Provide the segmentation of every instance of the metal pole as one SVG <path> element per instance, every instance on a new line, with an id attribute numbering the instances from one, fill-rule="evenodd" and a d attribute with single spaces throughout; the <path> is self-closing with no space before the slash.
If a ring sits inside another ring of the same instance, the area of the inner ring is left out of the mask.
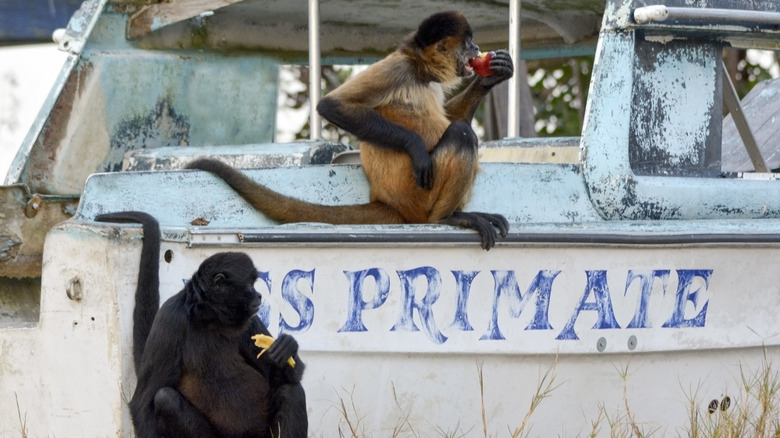
<path id="1" fill-rule="evenodd" d="M 508 137 L 519 137 L 519 123 L 520 89 L 520 80 L 522 75 L 515 73 L 508 83 L 508 90 L 507 133 Z M 521 29 L 520 22 L 521 0 L 510 0 L 509 21 L 509 52 L 515 64 L 516 70 L 520 60 L 520 43 Z"/>
<path id="2" fill-rule="evenodd" d="M 316 110 L 321 94 L 320 26 L 319 0 L 309 0 L 309 71 L 310 86 L 309 90 L 310 94 L 309 98 L 311 106 L 310 109 L 310 140 L 316 140 L 321 138 L 321 122 L 320 117 Z"/>
<path id="3" fill-rule="evenodd" d="M 723 100 L 730 113 L 750 159 L 756 172 L 769 172 L 767 165 L 763 158 L 754 136 L 743 111 L 738 95 L 729 75 L 725 63 L 722 63 L 723 89 Z"/>

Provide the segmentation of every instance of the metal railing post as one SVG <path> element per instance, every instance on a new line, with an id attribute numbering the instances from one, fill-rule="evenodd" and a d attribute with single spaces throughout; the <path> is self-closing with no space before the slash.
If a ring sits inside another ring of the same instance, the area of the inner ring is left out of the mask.
<path id="1" fill-rule="evenodd" d="M 519 137 L 519 132 L 520 114 L 519 110 L 520 100 L 520 79 L 524 76 L 515 73 L 508 83 L 507 137 Z M 520 62 L 520 45 L 521 29 L 520 22 L 521 0 L 510 0 L 509 23 L 509 51 L 517 69 Z"/>
<path id="2" fill-rule="evenodd" d="M 321 69 L 320 36 L 320 23 L 319 0 L 309 0 L 309 75 L 310 85 L 309 90 L 310 94 L 309 98 L 310 102 L 310 140 L 321 139 L 321 120 L 316 108 L 321 96 Z"/>

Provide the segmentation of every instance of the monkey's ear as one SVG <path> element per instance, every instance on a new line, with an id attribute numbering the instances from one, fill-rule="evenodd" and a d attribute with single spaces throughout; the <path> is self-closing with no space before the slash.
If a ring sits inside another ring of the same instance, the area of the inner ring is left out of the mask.
<path id="1" fill-rule="evenodd" d="M 217 273 L 213 278 L 213 282 L 217 285 L 224 281 L 226 277 L 225 276 L 223 273 Z"/>

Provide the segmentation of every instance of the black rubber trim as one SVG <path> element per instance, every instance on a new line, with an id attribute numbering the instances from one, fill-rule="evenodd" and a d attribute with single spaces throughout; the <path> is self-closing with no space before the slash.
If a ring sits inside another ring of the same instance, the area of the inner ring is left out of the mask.
<path id="1" fill-rule="evenodd" d="M 498 238 L 497 243 L 528 243 L 557 244 L 561 243 L 590 244 L 660 245 L 675 244 L 772 243 L 780 243 L 780 233 L 742 234 L 735 233 L 681 234 L 649 234 L 645 235 L 610 233 L 565 233 L 511 233 L 505 238 Z M 477 234 L 460 233 L 417 232 L 408 234 L 371 232 L 349 233 L 328 232 L 326 233 L 239 233 L 239 240 L 244 243 L 472 243 L 482 241 Z"/>

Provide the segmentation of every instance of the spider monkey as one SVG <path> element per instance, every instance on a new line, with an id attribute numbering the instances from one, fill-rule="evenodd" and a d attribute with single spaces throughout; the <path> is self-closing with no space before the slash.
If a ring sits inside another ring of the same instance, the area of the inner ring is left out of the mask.
<path id="1" fill-rule="evenodd" d="M 172 438 L 287 437 L 306 438 L 308 426 L 304 391 L 300 383 L 305 366 L 297 355 L 298 345 L 292 336 L 281 334 L 259 360 L 251 335 L 270 334 L 257 315 L 261 298 L 253 287 L 259 273 L 248 256 L 237 252 L 218 253 L 205 260 L 182 290 L 159 307 L 159 268 L 160 234 L 158 222 L 151 216 L 141 212 L 122 212 L 98 215 L 95 221 L 143 224 L 144 236 L 133 320 L 133 359 L 138 379 L 135 391 L 129 404 L 136 435 L 141 438 L 159 437 Z M 289 356 L 297 360 L 294 369 L 286 364 Z"/>
<path id="2" fill-rule="evenodd" d="M 478 169 L 478 140 L 470 124 L 479 103 L 492 87 L 512 76 L 514 66 L 508 51 L 498 50 L 490 61 L 491 77 L 477 77 L 468 62 L 479 54 L 479 48 L 472 40 L 472 30 L 464 15 L 454 10 L 435 14 L 425 19 L 397 50 L 323 97 L 317 107 L 319 113 L 336 126 L 355 135 L 360 143 L 361 159 L 370 187 L 370 203 L 360 205 L 324 206 L 286 197 L 256 183 L 238 171 L 214 159 L 197 159 L 186 167 L 208 171 L 223 179 L 254 207 L 277 222 L 318 222 L 344 224 L 440 223 L 475 229 L 480 234 L 482 248 L 488 250 L 494 246 L 498 233 L 505 238 L 508 228 L 508 221 L 500 214 L 466 212 L 462 210 L 469 198 Z M 470 78 L 462 91 L 445 102 L 445 93 L 456 88 L 463 78 Z"/>

